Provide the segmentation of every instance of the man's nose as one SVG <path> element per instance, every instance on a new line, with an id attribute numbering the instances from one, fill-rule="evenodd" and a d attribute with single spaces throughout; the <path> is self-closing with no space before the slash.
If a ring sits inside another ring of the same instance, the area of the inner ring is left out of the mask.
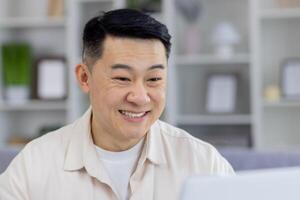
<path id="1" fill-rule="evenodd" d="M 127 96 L 127 101 L 128 101 L 137 105 L 144 105 L 150 102 L 150 98 L 147 90 L 144 85 L 145 84 L 140 83 L 136 83 L 131 89 L 128 95 Z"/>

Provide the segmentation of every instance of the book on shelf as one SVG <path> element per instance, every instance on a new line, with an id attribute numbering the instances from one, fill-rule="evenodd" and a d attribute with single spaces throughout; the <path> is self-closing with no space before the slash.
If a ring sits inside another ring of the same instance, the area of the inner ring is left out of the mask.
<path id="1" fill-rule="evenodd" d="M 64 1 L 62 0 L 48 0 L 48 16 L 51 17 L 55 17 L 59 18 L 63 17 L 64 13 Z"/>

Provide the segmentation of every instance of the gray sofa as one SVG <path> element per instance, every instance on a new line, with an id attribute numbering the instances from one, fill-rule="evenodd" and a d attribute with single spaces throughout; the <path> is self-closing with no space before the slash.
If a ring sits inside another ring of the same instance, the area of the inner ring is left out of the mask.
<path id="1" fill-rule="evenodd" d="M 0 174 L 5 170 L 11 161 L 17 154 L 20 150 L 20 148 L 6 147 L 1 147 L 0 150 Z"/>
<path id="2" fill-rule="evenodd" d="M 257 151 L 246 149 L 219 149 L 220 153 L 228 160 L 236 171 L 261 169 L 274 168 L 289 167 L 300 166 L 300 149 L 297 151 Z"/>

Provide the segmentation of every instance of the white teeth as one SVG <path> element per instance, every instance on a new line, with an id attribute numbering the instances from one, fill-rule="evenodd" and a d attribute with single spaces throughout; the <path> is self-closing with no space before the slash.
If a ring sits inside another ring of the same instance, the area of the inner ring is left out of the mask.
<path id="1" fill-rule="evenodd" d="M 123 111 L 122 109 L 121 113 L 131 118 L 138 118 L 143 116 L 144 114 L 145 116 L 145 112 L 139 113 L 134 113 L 126 111 Z"/>

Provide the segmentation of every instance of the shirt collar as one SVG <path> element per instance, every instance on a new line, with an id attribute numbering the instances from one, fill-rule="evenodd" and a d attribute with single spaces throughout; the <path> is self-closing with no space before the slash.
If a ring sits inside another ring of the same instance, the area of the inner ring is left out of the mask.
<path id="1" fill-rule="evenodd" d="M 97 152 L 92 139 L 90 122 L 92 113 L 91 106 L 83 116 L 71 125 L 71 131 L 73 132 L 68 146 L 66 152 L 64 167 L 65 170 L 70 171 L 79 170 L 85 168 L 92 176 L 98 177 L 104 175 L 98 174 L 102 171 L 100 169 L 101 163 L 98 158 Z M 139 161 L 144 163 L 147 159 L 151 162 L 158 165 L 166 163 L 165 153 L 159 121 L 156 121 L 151 127 L 146 137 L 145 145 L 144 146 Z"/>
<path id="2" fill-rule="evenodd" d="M 82 117 L 75 122 L 71 126 L 72 135 L 69 144 L 67 148 L 64 167 L 65 170 L 78 170 L 84 167 L 89 169 L 92 171 L 94 170 L 92 166 L 97 166 L 98 159 L 95 147 L 92 139 L 90 122 L 92 112 L 90 107 Z"/>
<path id="3" fill-rule="evenodd" d="M 148 132 L 145 144 L 140 158 L 139 163 L 144 163 L 146 159 L 147 159 L 154 164 L 158 165 L 166 163 L 165 146 L 164 146 L 161 132 L 160 123 L 158 119 L 151 127 L 149 132 Z"/>

